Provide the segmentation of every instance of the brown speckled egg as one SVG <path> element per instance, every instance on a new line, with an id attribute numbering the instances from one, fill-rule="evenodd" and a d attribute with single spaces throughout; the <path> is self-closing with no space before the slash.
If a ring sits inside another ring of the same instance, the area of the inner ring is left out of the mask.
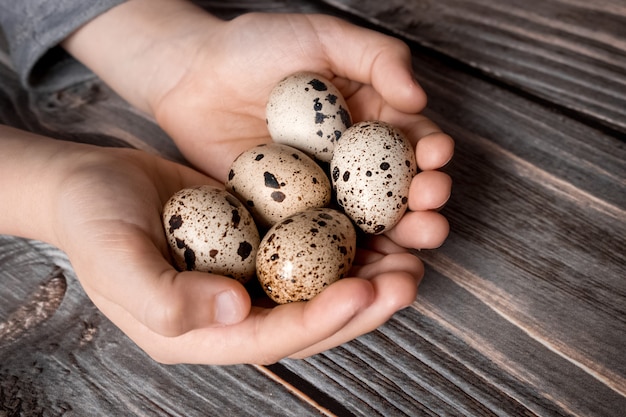
<path id="1" fill-rule="evenodd" d="M 299 149 L 319 160 L 326 162 L 330 161 L 335 143 L 346 129 L 351 125 L 351 116 L 344 98 L 336 87 L 327 79 L 317 74 L 301 71 L 282 80 L 271 92 L 266 108 L 266 114 L 268 129 L 272 138 L 276 142 L 283 143 Z"/>
<path id="2" fill-rule="evenodd" d="M 339 211 L 326 208 L 320 208 L 305 211 L 291 216 L 276 224 L 270 229 L 261 242 L 257 256 L 257 275 L 260 283 L 270 298 L 279 303 L 310 300 L 329 285 L 343 277 L 351 268 L 356 249 L 356 233 L 350 219 Z"/>
<path id="3" fill-rule="evenodd" d="M 380 234 L 396 225 L 407 209 L 409 189 L 412 178 L 416 175 L 417 167 L 414 150 L 410 142 L 400 131 L 389 124 L 378 121 L 359 122 L 346 131 L 336 146 L 331 164 L 331 174 L 333 187 L 336 193 L 337 202 L 351 219 L 364 231 L 371 234 Z"/>
<path id="4" fill-rule="evenodd" d="M 235 195 L 245 204 L 260 228 L 268 228 L 275 223 L 293 214 L 307 209 L 327 206 L 331 200 L 331 191 L 330 182 L 325 173 L 315 161 L 299 150 L 283 144 L 272 143 L 255 147 L 239 155 L 231 166 L 228 179 L 226 183 L 226 189 Z"/>
<path id="5" fill-rule="evenodd" d="M 214 186 L 205 185 L 179 190 L 165 203 L 162 217 L 166 235 L 175 263 L 179 270 L 193 270 L 229 276 L 244 283 L 255 275 L 255 259 L 260 239 L 258 231 L 251 215 L 237 198 L 224 190 Z"/>

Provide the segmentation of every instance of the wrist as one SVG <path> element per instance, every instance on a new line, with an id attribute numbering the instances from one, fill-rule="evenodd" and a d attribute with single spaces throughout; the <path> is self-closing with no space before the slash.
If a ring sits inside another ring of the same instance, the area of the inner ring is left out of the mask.
<path id="1" fill-rule="evenodd" d="M 55 225 L 57 199 L 63 180 L 72 168 L 73 154 L 65 142 L 52 139 L 0 125 L 0 214 L 0 233 L 44 241 L 59 247 L 59 242 Z"/>
<path id="2" fill-rule="evenodd" d="M 105 12 L 80 28 L 62 42 L 62 46 L 71 54 L 93 71 L 119 94 L 134 106 L 150 115 L 154 115 L 154 108 L 164 95 L 174 87 L 185 74 L 200 46 L 206 46 L 206 41 L 224 22 L 185 0 L 130 0 Z"/>

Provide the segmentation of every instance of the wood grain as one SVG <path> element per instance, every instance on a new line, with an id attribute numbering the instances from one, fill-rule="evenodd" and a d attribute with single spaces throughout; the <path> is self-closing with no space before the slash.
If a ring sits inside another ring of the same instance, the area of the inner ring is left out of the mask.
<path id="1" fill-rule="evenodd" d="M 556 0 L 532 2 L 521 0 L 509 0 L 498 2 L 486 0 L 436 0 L 392 1 L 386 2 L 371 0 L 326 0 L 325 2 L 364 19 L 369 22 L 448 56 L 520 90 L 542 98 L 554 105 L 568 109 L 579 117 L 585 117 L 624 134 L 626 130 L 626 23 L 624 2 L 620 0 L 585 2 L 578 0 Z"/>
<path id="2" fill-rule="evenodd" d="M 596 150 L 572 169 L 572 177 L 546 173 L 546 168 L 563 169 L 576 148 L 554 153 L 548 162 L 523 144 L 535 145 L 535 133 L 561 117 L 547 108 L 443 66 L 425 56 L 420 58 L 420 81 L 430 93 L 429 115 L 457 139 L 456 158 L 448 169 L 455 180 L 453 196 L 444 211 L 451 223 L 451 234 L 443 248 L 419 253 L 430 267 L 413 310 L 407 310 L 376 332 L 342 348 L 353 354 L 341 353 L 341 349 L 307 361 L 290 363 L 290 369 L 301 375 L 310 367 L 329 375 L 331 391 L 347 387 L 346 397 L 356 396 L 352 411 L 358 415 L 575 415 L 620 416 L 626 404 L 626 362 L 622 354 L 626 341 L 626 213 L 623 205 L 625 169 L 626 156 L 620 141 L 573 120 L 559 122 L 560 133 Z M 380 374 L 387 380 L 397 380 L 388 391 L 401 390 L 414 401 L 385 396 L 383 388 L 369 386 Z M 612 185 L 583 192 L 571 182 L 587 176 Z M 503 121 L 517 119 L 514 144 L 501 132 Z M 337 354 L 366 359 L 350 365 L 335 365 Z M 611 161 L 614 156 L 616 163 L 602 177 L 594 161 Z M 380 409 L 363 408 L 363 401 L 369 406 L 383 402 Z M 369 358 L 373 349 L 381 352 L 377 358 Z M 606 199 L 616 197 L 616 204 L 606 203 Z M 518 118 L 522 108 L 528 117 Z M 611 188 L 620 195 L 611 197 Z"/>
<path id="3" fill-rule="evenodd" d="M 457 141 L 455 158 L 446 169 L 454 178 L 453 196 L 443 211 L 451 223 L 451 235 L 442 248 L 417 253 L 428 265 L 417 301 L 377 330 L 340 347 L 305 360 L 285 360 L 271 367 L 162 366 L 153 362 L 103 316 L 85 296 L 63 252 L 42 243 L 0 235 L 0 415 L 91 416 L 131 415 L 152 416 L 248 415 L 431 416 L 622 416 L 626 406 L 626 152 L 621 133 L 624 129 L 623 82 L 625 6 L 616 1 L 489 2 L 485 0 L 360 2 L 332 0 L 342 11 L 355 14 L 412 42 L 416 74 L 430 97 L 426 113 Z M 20 88 L 6 55 L 0 54 L 0 122 L 54 137 L 108 146 L 131 146 L 184 162 L 171 140 L 148 118 L 136 112 L 98 80 L 53 93 L 35 95 Z M 300 11 L 336 12 L 319 2 L 247 1 L 234 3 L 198 2 L 228 19 L 248 9 L 273 12 Z"/>

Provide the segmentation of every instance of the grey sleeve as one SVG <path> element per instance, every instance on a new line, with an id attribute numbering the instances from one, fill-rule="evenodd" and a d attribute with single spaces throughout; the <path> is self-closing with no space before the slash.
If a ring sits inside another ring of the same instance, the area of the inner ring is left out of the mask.
<path id="1" fill-rule="evenodd" d="M 27 88 L 42 91 L 53 91 L 94 76 L 88 69 L 67 54 L 58 44 L 75 30 L 93 18 L 127 0 L 0 0 L 0 22 L 13 64 L 22 84 Z"/>

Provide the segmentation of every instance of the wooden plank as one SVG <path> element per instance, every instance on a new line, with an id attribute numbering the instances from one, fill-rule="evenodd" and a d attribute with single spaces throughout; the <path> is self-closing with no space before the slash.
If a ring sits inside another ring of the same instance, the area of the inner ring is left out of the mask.
<path id="1" fill-rule="evenodd" d="M 280 379 L 268 377 L 268 372 L 244 365 L 227 367 L 195 366 L 166 366 L 155 363 L 142 352 L 96 309 L 86 296 L 69 268 L 69 263 L 59 251 L 46 245 L 0 235 L 0 280 L 4 289 L 0 294 L 0 414 L 15 415 L 60 415 L 66 412 L 80 416 L 142 415 L 147 416 L 179 415 L 184 416 L 212 414 L 218 410 L 225 415 L 257 415 L 259 408 L 270 415 L 319 416 L 323 410 L 312 399 L 307 399 L 293 387 L 283 384 Z M 40 305 L 46 312 L 45 319 L 29 325 L 19 334 L 7 332 L 7 323 L 18 318 L 14 313 L 34 299 L 30 296 L 51 280 L 62 281 L 67 285 L 57 285 L 54 294 L 56 310 Z"/>
<path id="2" fill-rule="evenodd" d="M 336 349 L 303 361 L 284 360 L 274 368 L 247 367 L 162 366 L 155 364 L 94 308 L 81 290 L 62 254 L 46 245 L 0 236 L 0 282 L 11 291 L 0 291 L 0 413 L 98 415 L 320 415 L 549 415 L 618 416 L 625 409 L 626 283 L 625 150 L 622 142 L 608 130 L 596 129 L 520 92 L 418 48 L 413 63 L 430 99 L 427 113 L 457 140 L 457 156 L 448 169 L 454 179 L 454 194 L 444 212 L 451 221 L 452 234 L 441 250 L 421 252 L 429 267 L 417 302 L 380 329 Z M 177 160 L 181 156 L 154 123 L 131 109 L 99 82 L 85 84 L 59 95 L 30 96 L 16 86 L 13 74 L 0 64 L 0 120 L 56 137 L 117 146 L 130 145 Z M 607 1 L 593 3 L 592 8 L 608 15 L 625 14 Z M 282 3 L 257 2 L 268 11 L 296 10 Z M 583 3 L 566 0 L 568 7 L 584 8 Z M 560 106 L 560 95 L 545 97 Z M 13 325 L 28 317 L 35 319 L 29 324 Z M 238 13 L 225 7 L 220 13 Z M 571 63 L 583 55 L 570 55 Z M 507 12 L 497 16 L 506 22 Z"/>
<path id="3" fill-rule="evenodd" d="M 621 0 L 585 2 L 578 0 L 557 0 L 529 2 L 522 0 L 511 0 L 496 2 L 488 0 L 398 1 L 324 0 L 329 4 L 403 37 L 440 52 L 520 90 L 544 99 L 618 131 L 626 134 L 626 7 Z"/>
<path id="4" fill-rule="evenodd" d="M 453 195 L 444 211 L 451 223 L 451 236 L 441 249 L 420 253 L 431 267 L 413 311 L 406 311 L 371 335 L 305 362 L 287 362 L 292 372 L 315 379 L 324 374 L 324 385 L 346 397 L 351 411 L 358 415 L 385 415 L 385 410 L 394 410 L 394 415 L 550 415 L 619 416 L 626 405 L 626 362 L 622 353 L 626 342 L 626 232 L 624 147 L 617 139 L 514 94 L 444 66 L 426 56 L 416 57 L 419 79 L 431 96 L 427 113 L 457 140 L 456 158 L 448 169 L 455 181 Z M 561 149 L 556 145 L 565 137 L 568 145 Z M 382 381 L 397 381 L 385 388 Z"/>

